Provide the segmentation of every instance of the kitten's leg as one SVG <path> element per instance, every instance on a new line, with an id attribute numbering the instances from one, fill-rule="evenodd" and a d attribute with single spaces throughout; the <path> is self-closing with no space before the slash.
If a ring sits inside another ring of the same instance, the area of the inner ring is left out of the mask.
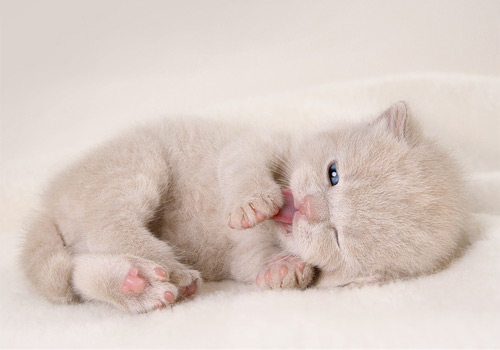
<path id="1" fill-rule="evenodd" d="M 30 280 L 52 301 L 70 302 L 79 298 L 72 288 L 72 277 L 75 260 L 73 256 L 83 254 L 128 254 L 152 261 L 167 272 L 169 283 L 186 292 L 193 289 L 193 282 L 198 283 L 200 274 L 179 262 L 172 249 L 167 243 L 154 237 L 147 227 L 148 223 L 153 219 L 166 199 L 168 186 L 169 173 L 163 148 L 149 133 L 144 135 L 139 132 L 132 137 L 121 138 L 92 154 L 60 176 L 53 184 L 45 199 L 46 210 L 47 214 L 33 224 L 27 232 L 22 257 L 22 264 Z M 138 266 L 131 266 L 127 275 L 133 276 Z"/>
<path id="2" fill-rule="evenodd" d="M 71 208 L 79 205 L 80 211 L 80 216 L 76 217 L 73 210 L 67 211 L 64 216 L 71 219 L 65 221 L 63 232 L 85 232 L 73 245 L 76 255 L 87 254 L 82 259 L 87 262 L 91 261 L 94 256 L 101 254 L 123 255 L 132 256 L 149 261 L 149 265 L 145 263 L 134 263 L 130 258 L 110 261 L 117 269 L 118 273 L 114 274 L 105 269 L 100 280 L 108 280 L 115 284 L 127 276 L 131 278 L 139 271 L 144 277 L 144 284 L 149 280 L 146 270 L 152 270 L 148 266 L 153 264 L 164 271 L 167 277 L 166 281 L 171 284 L 168 290 L 174 300 L 178 296 L 177 287 L 183 295 L 183 291 L 196 290 L 201 280 L 200 273 L 187 267 L 179 261 L 172 247 L 166 242 L 155 237 L 146 227 L 161 206 L 162 197 L 168 195 L 157 189 L 162 188 L 148 173 L 141 176 L 131 173 L 128 177 L 114 178 L 112 184 L 100 187 L 100 194 L 99 203 L 82 200 L 88 194 L 85 193 L 77 199 L 67 199 L 63 202 Z M 83 287 L 78 289 L 86 297 L 109 301 L 111 297 L 116 297 L 114 304 L 126 306 L 121 294 L 112 293 L 103 299 L 101 292 Z M 137 292 L 139 296 L 133 301 L 130 311 L 141 309 L 146 310 L 152 306 L 149 295 L 151 290 L 145 289 Z M 95 276 L 100 277 L 91 269 L 75 269 L 76 273 L 80 276 L 79 280 L 90 280 Z M 142 300 L 146 305 L 138 306 Z M 129 269 L 126 274 L 122 269 Z M 85 248 L 79 250 L 80 245 Z M 90 275 L 83 278 L 86 273 Z"/>
<path id="3" fill-rule="evenodd" d="M 180 296 L 184 296 L 186 291 L 196 290 L 201 282 L 200 273 L 179 262 L 174 251 L 167 242 L 160 240 L 155 237 L 144 227 L 138 226 L 132 221 L 123 218 L 120 222 L 108 223 L 106 228 L 101 230 L 95 231 L 97 235 L 90 234 L 91 242 L 94 237 L 99 240 L 98 246 L 93 246 L 92 242 L 89 243 L 92 252 L 104 252 L 116 255 L 130 255 L 147 260 L 163 270 L 164 270 L 167 276 L 166 280 L 180 290 Z M 132 259 L 126 259 L 131 265 L 130 269 L 136 268 L 141 270 L 141 265 L 134 265 Z"/>
<path id="4" fill-rule="evenodd" d="M 71 282 L 73 269 L 73 260 L 71 255 L 64 243 L 63 239 L 54 222 L 47 213 L 39 213 L 24 233 L 22 249 L 19 258 L 19 265 L 33 286 L 37 288 L 41 294 L 53 303 L 72 303 L 80 301 L 77 293 L 73 290 Z"/>
<path id="5" fill-rule="evenodd" d="M 235 232 L 234 243 L 231 259 L 231 274 L 234 279 L 245 282 L 256 283 L 261 289 L 281 289 L 298 288 L 303 289 L 308 287 L 313 281 L 315 275 L 315 271 L 314 267 L 306 263 L 299 258 L 288 253 L 278 246 L 276 241 L 271 231 L 275 229 L 271 221 L 253 229 L 249 232 Z"/>
<path id="6" fill-rule="evenodd" d="M 40 215 L 26 232 L 24 245 L 20 258 L 20 265 L 33 285 L 49 300 L 56 303 L 68 303 L 77 302 L 82 299 L 93 299 L 108 302 L 133 312 L 144 312 L 184 297 L 192 296 L 197 290 L 201 279 L 198 271 L 192 270 L 177 261 L 171 248 L 166 243 L 155 238 L 143 228 L 137 228 L 138 236 L 132 235 L 125 237 L 115 236 L 103 230 L 99 236 L 89 240 L 90 248 L 96 251 L 125 252 L 132 252 L 143 256 L 119 254 L 88 254 L 74 255 L 66 245 L 61 234 L 51 218 L 47 215 Z M 121 231 L 128 232 L 128 228 Z"/>
<path id="7" fill-rule="evenodd" d="M 220 191 L 224 201 L 224 207 L 225 219 L 230 227 L 234 229 L 247 229 L 277 214 L 283 203 L 283 196 L 279 185 L 276 181 L 272 172 L 284 164 L 284 159 L 288 158 L 287 139 L 259 136 L 252 138 L 244 138 L 227 146 L 221 153 L 218 166 L 218 176 Z"/>
<path id="8" fill-rule="evenodd" d="M 74 258 L 73 284 L 76 291 L 86 300 L 97 300 L 109 303 L 131 312 L 147 312 L 171 304 L 178 298 L 179 290 L 175 285 L 169 282 L 170 275 L 162 266 L 150 260 L 131 255 L 99 254 L 84 254 Z M 196 284 L 194 283 L 184 289 L 184 296 L 190 296 L 196 292 Z"/>

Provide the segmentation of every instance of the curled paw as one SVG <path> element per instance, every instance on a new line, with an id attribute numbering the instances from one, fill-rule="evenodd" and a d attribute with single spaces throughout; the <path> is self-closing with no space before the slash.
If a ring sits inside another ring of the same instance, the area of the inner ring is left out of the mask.
<path id="1" fill-rule="evenodd" d="M 276 193 L 265 195 L 261 195 L 250 198 L 241 205 L 233 205 L 227 212 L 228 224 L 230 228 L 239 230 L 251 228 L 267 219 L 271 218 L 278 213 L 280 208 L 283 204 L 283 197 L 278 187 Z"/>
<path id="2" fill-rule="evenodd" d="M 296 257 L 284 255 L 270 261 L 264 266 L 257 276 L 256 283 L 261 289 L 286 289 L 295 288 L 304 289 L 308 287 L 313 280 L 314 274 L 314 268 L 310 265 L 306 264 L 302 259 Z"/>

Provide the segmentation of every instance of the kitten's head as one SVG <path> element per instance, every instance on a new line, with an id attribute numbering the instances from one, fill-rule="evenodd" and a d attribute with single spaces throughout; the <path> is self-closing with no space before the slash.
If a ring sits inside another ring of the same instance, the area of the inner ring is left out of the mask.
<path id="1" fill-rule="evenodd" d="M 414 276 L 435 271 L 448 263 L 466 241 L 464 230 L 467 213 L 460 170 L 445 152 L 432 142 L 423 137 L 417 125 L 408 118 L 407 105 L 399 101 L 371 123 L 343 130 L 327 131 L 317 134 L 300 144 L 296 153 L 290 184 L 297 210 L 291 228 L 281 236 L 282 242 L 290 251 L 334 277 L 338 285 L 352 282 Z"/>

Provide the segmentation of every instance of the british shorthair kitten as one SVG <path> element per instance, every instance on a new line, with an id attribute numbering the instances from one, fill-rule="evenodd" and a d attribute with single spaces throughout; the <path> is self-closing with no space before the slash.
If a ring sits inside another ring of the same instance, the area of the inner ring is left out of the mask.
<path id="1" fill-rule="evenodd" d="M 27 230 L 20 262 L 29 279 L 50 302 L 63 303 L 91 300 L 103 301 L 132 312 L 146 312 L 194 295 L 202 279 L 215 281 L 226 279 L 254 283 L 263 289 L 305 288 L 311 285 L 318 270 L 333 285 L 377 283 L 434 272 L 448 264 L 467 243 L 466 232 L 467 210 L 460 170 L 450 157 L 432 141 L 425 138 L 408 114 L 406 104 L 400 101 L 371 122 L 340 130 L 332 129 L 301 137 L 269 133 L 238 126 L 206 121 L 168 121 L 134 130 L 96 149 L 61 173 L 50 185 L 43 199 L 43 207 Z"/>

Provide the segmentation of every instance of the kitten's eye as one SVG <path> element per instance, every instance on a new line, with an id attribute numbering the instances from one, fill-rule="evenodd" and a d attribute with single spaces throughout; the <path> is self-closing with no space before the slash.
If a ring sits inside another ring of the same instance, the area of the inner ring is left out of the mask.
<path id="1" fill-rule="evenodd" d="M 339 183 L 339 178 L 337 170 L 337 166 L 336 163 L 332 163 L 334 164 L 331 164 L 328 171 L 329 177 L 330 183 L 331 181 L 332 186 L 334 186 Z"/>

